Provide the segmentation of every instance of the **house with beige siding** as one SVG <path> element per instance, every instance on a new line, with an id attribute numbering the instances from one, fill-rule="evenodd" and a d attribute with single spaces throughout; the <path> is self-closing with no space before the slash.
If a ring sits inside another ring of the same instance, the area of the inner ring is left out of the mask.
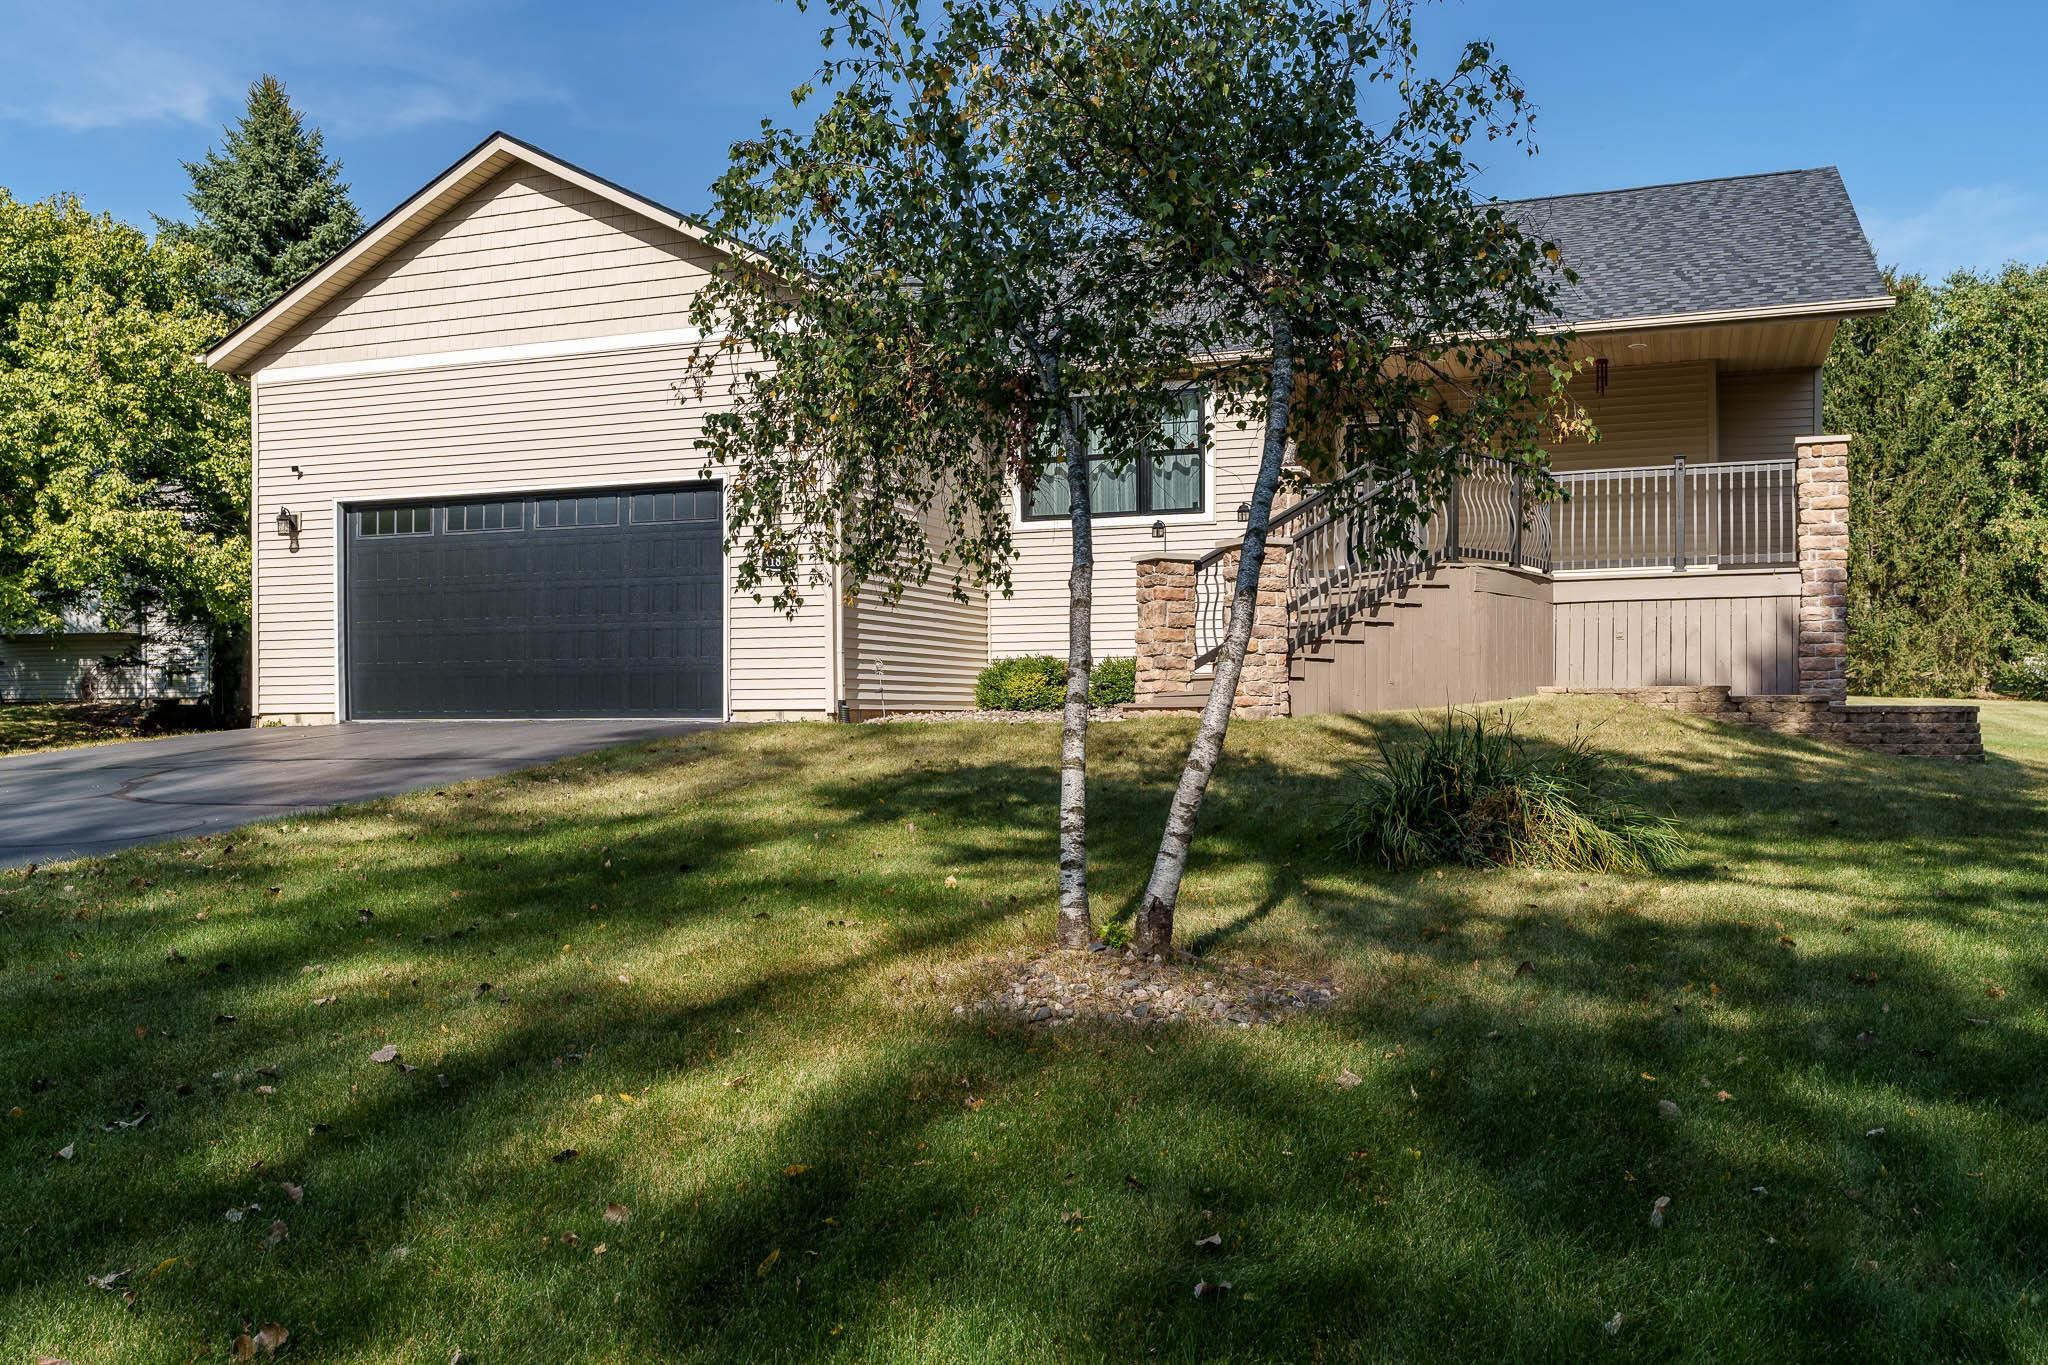
<path id="1" fill-rule="evenodd" d="M 719 258 L 688 217 L 503 134 L 491 136 L 207 356 L 249 382 L 253 414 L 254 710 L 260 723 L 400 718 L 628 715 L 780 720 L 971 705 L 974 676 L 991 658 L 1064 650 L 1067 531 L 1044 490 L 1015 492 L 1012 590 L 963 602 L 935 585 L 885 605 L 873 591 L 815 593 L 792 618 L 734 588 L 719 479 L 695 444 L 705 416 L 726 394 L 677 386 L 697 333 L 688 306 Z M 1600 439 L 1550 452 L 1567 499 L 1555 502 L 1481 467 L 1420 529 L 1420 550 L 1395 562 L 1375 553 L 1375 532 L 1308 495 L 1280 519 L 1267 613 L 1278 629 L 1247 710 L 1304 712 L 1471 701 L 1555 688 L 1721 685 L 1743 694 L 1840 695 L 1847 438 L 1821 433 L 1822 365 L 1838 322 L 1891 304 L 1838 173 L 1821 169 L 1520 202 L 1509 207 L 1531 231 L 1557 241 L 1578 273 L 1558 320 L 1588 365 L 1580 383 Z M 1208 422 L 1198 389 L 1151 461 L 1106 482 L 1098 496 L 1095 654 L 1139 657 L 1144 705 L 1198 706 L 1219 631 L 1231 550 L 1257 461 L 1257 433 Z"/>

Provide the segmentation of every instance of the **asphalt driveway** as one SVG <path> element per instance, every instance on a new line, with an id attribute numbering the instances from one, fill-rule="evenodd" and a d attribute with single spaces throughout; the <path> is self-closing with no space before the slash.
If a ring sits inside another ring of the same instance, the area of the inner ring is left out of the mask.
<path id="1" fill-rule="evenodd" d="M 142 843 L 219 831 L 263 819 L 513 771 L 601 747 L 704 729 L 706 723 L 606 721 L 392 723 L 242 730 L 80 748 L 0 759 L 0 867 L 103 853 Z"/>

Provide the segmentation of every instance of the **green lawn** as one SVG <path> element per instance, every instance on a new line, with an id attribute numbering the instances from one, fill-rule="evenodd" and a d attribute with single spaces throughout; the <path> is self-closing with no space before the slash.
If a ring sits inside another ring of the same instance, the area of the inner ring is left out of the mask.
<path id="1" fill-rule="evenodd" d="M 167 724 L 177 713 L 165 717 L 148 703 L 0 702 L 0 756 L 21 753 L 133 739 L 144 736 L 171 732 L 178 727 Z M 189 719 L 196 725 L 202 718 L 195 708 Z"/>
<path id="2" fill-rule="evenodd" d="M 1336 974 L 1342 1008 L 1275 1029 L 1049 1035 L 956 1022 L 964 967 L 1050 934 L 1055 731 L 1041 726 L 737 727 L 215 838 L 0 881 L 0 1361 L 223 1359 L 241 1322 L 283 1324 L 300 1359 L 475 1362 L 688 1359 L 1758 1359 L 2040 1359 L 2048 1355 L 2048 705 L 1987 708 L 1988 765 L 1861 756 L 1586 698 L 1531 703 L 1525 724 L 1553 737 L 1593 725 L 1602 745 L 1636 756 L 1695 841 L 1688 867 L 1665 879 L 1510 872 L 1387 876 L 1334 863 L 1321 827 L 1331 780 L 1372 729 L 1357 717 L 1237 725 L 1182 911 L 1186 939 L 1206 953 Z M 1143 719 L 1096 730 L 1096 880 L 1105 914 L 1129 909 L 1189 730 L 1184 719 Z"/>

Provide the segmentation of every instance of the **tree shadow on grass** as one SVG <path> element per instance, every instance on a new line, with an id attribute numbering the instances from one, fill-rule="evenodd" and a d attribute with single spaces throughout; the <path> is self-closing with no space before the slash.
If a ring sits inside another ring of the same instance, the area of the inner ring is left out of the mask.
<path id="1" fill-rule="evenodd" d="M 2043 1152 L 2036 978 L 1991 1001 L 1974 974 L 2013 901 L 2001 880 L 2041 870 L 2038 788 L 1999 793 L 1901 764 L 1846 765 L 1776 739 L 1741 754 L 1742 776 L 1682 755 L 1650 760 L 1680 815 L 1712 822 L 1713 859 L 1683 882 L 1689 896 L 1728 886 L 1729 914 L 1662 915 L 1651 879 L 1550 879 L 1476 905 L 1477 884 L 1363 874 L 1328 855 L 1314 807 L 1351 726 L 1331 724 L 1308 762 L 1250 741 L 1226 760 L 1190 881 L 1190 928 L 1218 943 L 1248 944 L 1285 909 L 1351 973 L 1343 1009 L 1272 1031 L 1042 1034 L 968 1027 L 888 999 L 930 964 L 1036 938 L 1056 790 L 1047 752 L 970 763 L 948 735 L 890 736 L 890 772 L 821 771 L 771 743 L 744 764 L 812 811 L 798 837 L 725 769 L 675 799 L 580 817 L 572 839 L 524 801 L 546 778 L 375 806 L 375 840 L 328 871 L 258 835 L 204 926 L 177 897 L 163 911 L 71 920 L 63 897 L 34 900 L 35 962 L 72 942 L 87 964 L 10 987 L 10 1017 L 42 1021 L 36 1049 L 8 1048 L 10 1072 L 48 1065 L 66 1087 L 5 1145 L 24 1210 L 0 1267 L 0 1320 L 71 1314 L 81 1275 L 180 1258 L 145 1289 L 137 1315 L 179 1341 L 217 1342 L 239 1316 L 288 1318 L 305 1346 L 333 1356 L 531 1358 L 1081 1357 L 1576 1357 L 1610 1345 L 1636 1353 L 1850 1359 L 2023 1354 L 2048 1213 L 2027 1162 Z M 1105 883 L 1142 872 L 1168 792 L 1158 737 L 1134 735 L 1097 763 L 1097 861 Z M 289 1178 L 308 1188 L 274 1250 L 220 1215 Z M 615 981 L 609 960 L 680 933 L 706 970 Z M 159 1106 L 149 1126 L 87 1139 L 75 1168 L 47 1161 L 54 1139 L 111 1116 L 132 1092 Z M 549 771 L 569 785 L 658 779 L 674 760 L 655 749 Z M 228 1084 L 179 1100 L 171 1082 L 284 1061 L 276 1098 Z M 1862 869 L 1901 842 L 1960 876 L 1877 884 Z M 1743 909 L 1763 894 L 1825 899 L 1829 913 L 1782 931 Z M 177 850 L 101 863 L 101 882 L 177 878 Z M 118 1222 L 86 1187 L 111 1175 L 134 1190 Z M 364 1060 L 388 1036 L 423 1065 L 408 1075 Z M 806 838 L 882 852 L 865 863 L 806 851 Z M 562 942 L 596 962 L 569 980 L 554 965 Z M 1800 799 L 1811 786 L 1837 794 L 1833 826 Z M 113 1047 L 135 1019 L 177 1035 Z M 1880 793 L 1911 796 L 1908 816 L 1870 808 Z M 348 983 L 336 1005 L 309 1005 L 327 979 Z M 1219 1300 L 1192 1296 L 1196 1279 L 1238 1286 Z M 1675 1201 L 1664 1230 L 1646 1222 L 1659 1193 Z M 190 943 L 187 964 L 159 966 L 166 942 Z M 611 1200 L 633 1207 L 626 1225 L 600 1221 Z"/>

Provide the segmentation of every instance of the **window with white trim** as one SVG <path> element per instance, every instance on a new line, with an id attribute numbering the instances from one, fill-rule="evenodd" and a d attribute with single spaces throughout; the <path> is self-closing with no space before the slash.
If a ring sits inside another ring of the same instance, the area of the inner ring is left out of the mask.
<path id="1" fill-rule="evenodd" d="M 1204 511 L 1203 395 L 1199 389 L 1187 388 L 1172 395 L 1160 422 L 1156 444 L 1120 466 L 1091 463 L 1089 473 L 1091 516 L 1096 519 Z M 1063 520 L 1069 515 L 1071 500 L 1064 462 L 1049 466 L 1024 493 L 1024 518 L 1028 521 Z"/>

